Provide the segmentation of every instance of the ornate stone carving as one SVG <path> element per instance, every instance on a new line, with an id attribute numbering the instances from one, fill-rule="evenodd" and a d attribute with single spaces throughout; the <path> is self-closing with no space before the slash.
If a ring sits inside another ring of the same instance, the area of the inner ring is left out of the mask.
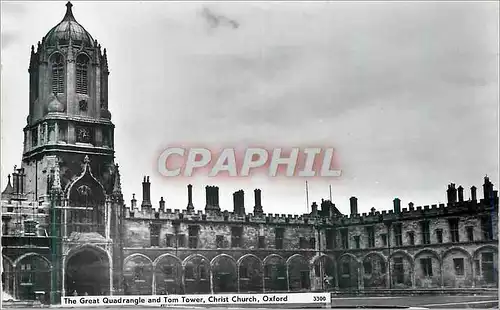
<path id="1" fill-rule="evenodd" d="M 91 188 L 86 185 L 81 185 L 81 186 L 77 188 L 77 191 L 81 196 L 88 197 L 92 195 L 92 191 Z"/>

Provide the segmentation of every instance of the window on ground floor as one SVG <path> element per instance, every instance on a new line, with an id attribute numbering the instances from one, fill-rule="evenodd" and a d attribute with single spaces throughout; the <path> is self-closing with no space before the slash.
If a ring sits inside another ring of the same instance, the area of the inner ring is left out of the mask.
<path id="1" fill-rule="evenodd" d="M 315 264 L 314 268 L 315 272 L 315 276 L 318 277 L 322 276 L 321 275 L 321 271 L 320 264 L 318 263 L 316 264 Z"/>
<path id="2" fill-rule="evenodd" d="M 403 258 L 401 257 L 398 257 L 394 258 L 394 274 L 395 282 L 396 284 L 400 284 L 404 283 L 404 271 Z"/>
<path id="3" fill-rule="evenodd" d="M 364 265 L 364 270 L 365 274 L 371 274 L 372 272 L 372 263 L 370 261 L 366 261 L 365 263 L 364 261 L 363 267 Z"/>
<path id="4" fill-rule="evenodd" d="M 309 288 L 309 271 L 301 271 L 300 274 L 301 283 L 301 287 L 302 289 L 306 289 Z"/>
<path id="5" fill-rule="evenodd" d="M 429 277 L 433 276 L 432 263 L 432 259 L 430 258 L 422 258 L 420 260 L 422 271 L 424 276 Z"/>
<path id="6" fill-rule="evenodd" d="M 481 260 L 481 266 L 483 278 L 487 283 L 494 283 L 495 281 L 495 275 L 496 271 L 494 269 L 493 253 L 482 253 Z"/>
<path id="7" fill-rule="evenodd" d="M 464 274 L 464 259 L 462 258 L 454 258 L 453 261 L 455 273 L 455 275 L 459 276 L 463 276 Z"/>
<path id="8" fill-rule="evenodd" d="M 239 275 L 241 279 L 244 279 L 249 278 L 248 275 L 248 270 L 246 266 L 241 265 L 239 271 Z"/>

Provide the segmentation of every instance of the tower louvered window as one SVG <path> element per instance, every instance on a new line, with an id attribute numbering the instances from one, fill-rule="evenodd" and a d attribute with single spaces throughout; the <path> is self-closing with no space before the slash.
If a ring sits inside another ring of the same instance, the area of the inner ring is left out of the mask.
<path id="1" fill-rule="evenodd" d="M 88 58 L 85 56 L 81 55 L 77 58 L 76 69 L 76 93 L 83 94 L 88 94 Z"/>
<path id="2" fill-rule="evenodd" d="M 63 57 L 60 55 L 56 55 L 53 60 L 52 65 L 52 92 L 57 94 L 58 93 L 64 93 L 64 66 Z"/>

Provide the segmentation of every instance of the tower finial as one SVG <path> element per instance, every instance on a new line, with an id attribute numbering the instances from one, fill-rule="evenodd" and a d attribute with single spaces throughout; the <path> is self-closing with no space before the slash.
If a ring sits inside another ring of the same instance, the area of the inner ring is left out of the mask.
<path id="1" fill-rule="evenodd" d="M 73 6 L 69 0 L 66 5 L 67 9 L 66 13 L 63 20 L 67 20 L 65 21 L 71 20 L 75 21 L 75 19 L 72 12 L 72 6 Z"/>
<path id="2" fill-rule="evenodd" d="M 119 165 L 117 164 L 115 164 L 115 171 L 116 171 L 114 183 L 113 192 L 115 194 L 121 194 L 121 181 L 119 169 Z"/>

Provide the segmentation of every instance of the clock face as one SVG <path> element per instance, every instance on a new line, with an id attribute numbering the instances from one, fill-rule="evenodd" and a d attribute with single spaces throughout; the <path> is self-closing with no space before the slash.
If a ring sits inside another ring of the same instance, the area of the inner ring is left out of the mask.
<path id="1" fill-rule="evenodd" d="M 88 128 L 78 128 L 77 131 L 77 142 L 85 143 L 89 143 L 91 142 L 91 138 L 90 131 Z"/>

